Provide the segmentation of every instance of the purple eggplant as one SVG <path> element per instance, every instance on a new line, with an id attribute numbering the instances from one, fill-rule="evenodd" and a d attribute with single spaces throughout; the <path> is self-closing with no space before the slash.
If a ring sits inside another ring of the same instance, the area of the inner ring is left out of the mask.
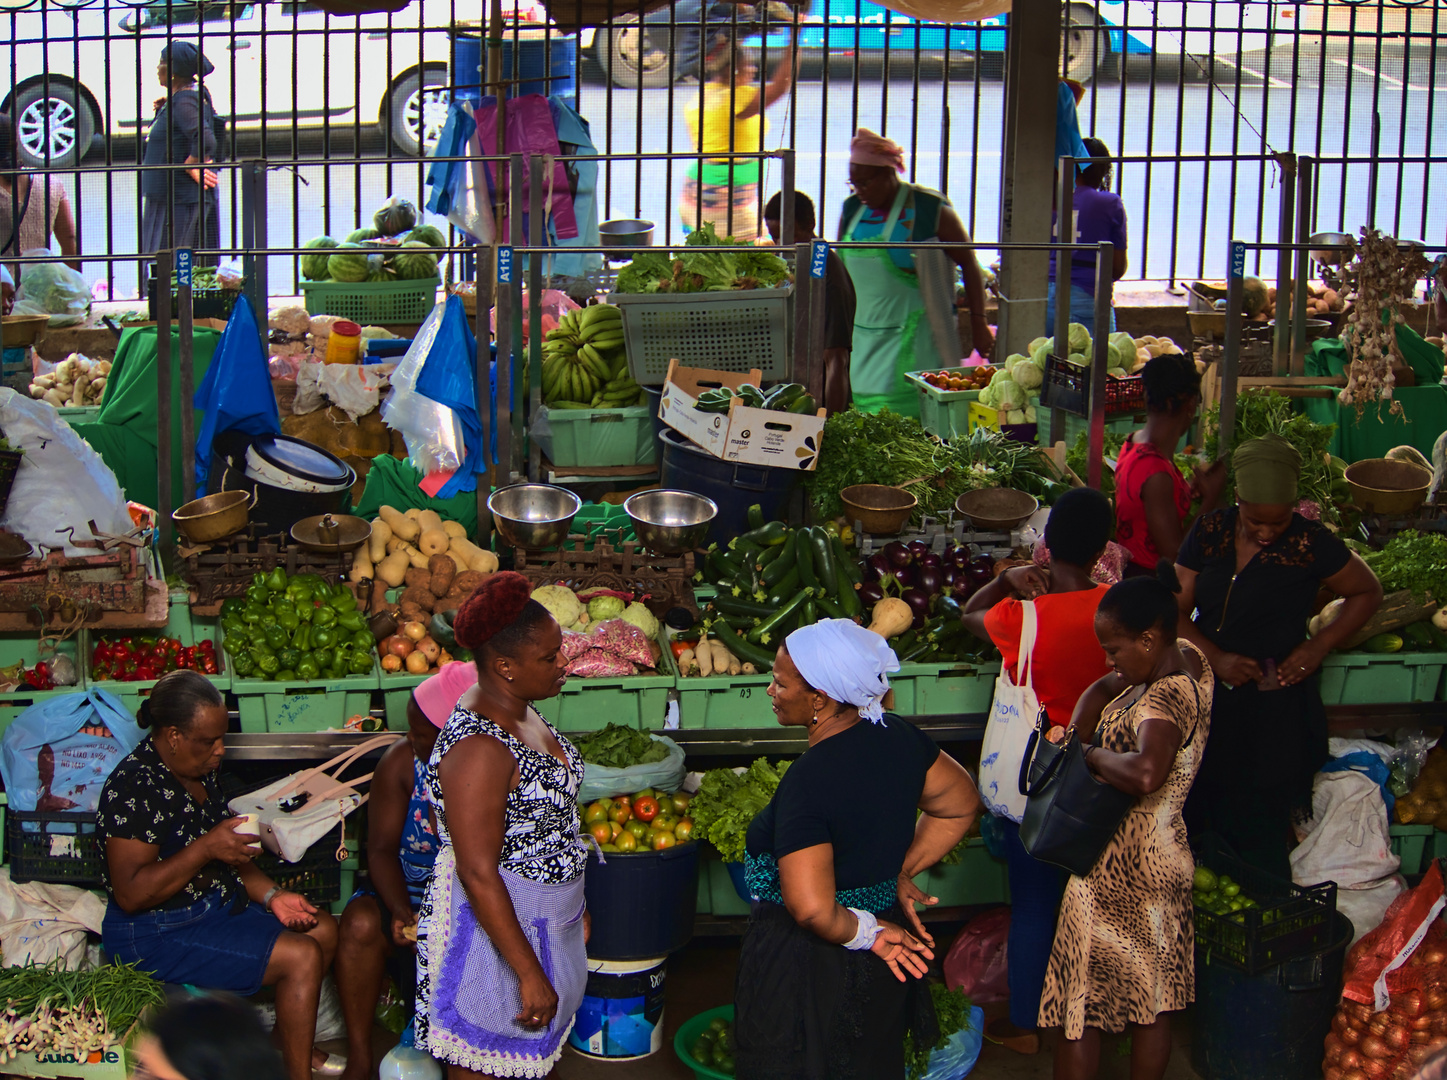
<path id="1" fill-rule="evenodd" d="M 904 588 L 912 587 L 916 584 L 918 569 L 912 565 L 893 568 L 890 575 Z"/>
<path id="2" fill-rule="evenodd" d="M 920 565 L 924 567 L 932 567 L 939 568 L 944 565 L 944 561 L 941 555 L 927 550 L 925 553 L 919 556 L 917 560 Z"/>
<path id="3" fill-rule="evenodd" d="M 903 543 L 896 541 L 885 546 L 882 553 L 892 567 L 898 568 L 910 566 L 914 557 L 908 547 Z"/>
<path id="4" fill-rule="evenodd" d="M 960 569 L 964 569 L 968 567 L 971 557 L 968 548 L 963 545 L 954 549 L 949 553 L 951 564 Z"/>
<path id="5" fill-rule="evenodd" d="M 971 559 L 968 570 L 972 581 L 978 586 L 983 586 L 990 583 L 994 577 L 994 561 L 987 555 L 981 555 Z"/>
<path id="6" fill-rule="evenodd" d="M 887 575 L 891 574 L 893 570 L 893 565 L 883 552 L 878 552 L 868 558 L 865 563 L 865 580 L 877 581 Z"/>
<path id="7" fill-rule="evenodd" d="M 911 588 L 905 591 L 902 597 L 914 613 L 913 627 L 917 629 L 928 619 L 931 597 L 921 589 Z"/>
<path id="8" fill-rule="evenodd" d="M 867 610 L 884 598 L 884 589 L 876 582 L 862 584 L 858 591 L 858 596 L 863 608 Z"/>
<path id="9" fill-rule="evenodd" d="M 937 567 L 923 566 L 918 569 L 916 577 L 916 587 L 928 595 L 933 596 L 939 592 L 944 584 L 943 572 Z"/>
<path id="10" fill-rule="evenodd" d="M 929 553 L 929 544 L 922 540 L 911 541 L 907 546 L 913 556 L 917 559 Z"/>

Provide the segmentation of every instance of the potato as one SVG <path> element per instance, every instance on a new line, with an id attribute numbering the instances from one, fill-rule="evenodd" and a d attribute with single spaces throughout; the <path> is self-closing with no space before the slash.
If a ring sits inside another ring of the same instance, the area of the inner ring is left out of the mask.
<path id="1" fill-rule="evenodd" d="M 399 601 L 405 611 L 410 603 L 430 613 L 434 609 L 435 599 L 430 590 L 424 585 L 410 586 L 401 594 Z M 426 623 L 425 619 L 420 621 Z"/>
<path id="2" fill-rule="evenodd" d="M 429 587 L 434 596 L 441 597 L 447 594 L 456 575 L 456 562 L 446 554 L 434 554 L 429 559 L 430 582 Z"/>
<path id="3" fill-rule="evenodd" d="M 472 570 L 466 570 L 457 574 L 452 581 L 449 592 L 462 591 L 464 596 L 469 595 L 481 584 L 487 579 L 488 575 Z"/>
<path id="4" fill-rule="evenodd" d="M 417 538 L 421 533 L 420 527 L 415 520 L 400 513 L 390 506 L 383 505 L 379 510 L 379 515 L 388 525 L 396 537 L 409 542 Z"/>
<path id="5" fill-rule="evenodd" d="M 466 529 L 461 523 L 454 521 L 442 521 L 442 530 L 451 538 L 466 539 Z"/>
<path id="6" fill-rule="evenodd" d="M 368 545 L 370 558 L 373 563 L 380 562 L 388 553 L 387 543 L 392 539 L 392 531 L 389 525 L 379 517 L 373 523 Z"/>
<path id="7" fill-rule="evenodd" d="M 398 617 L 400 621 L 416 621 L 426 623 L 430 618 L 430 613 L 414 602 L 401 604 Z"/>
<path id="8" fill-rule="evenodd" d="M 427 587 L 430 580 L 430 573 L 424 568 L 409 567 L 404 576 L 404 584 L 407 588 L 418 587 Z"/>
<path id="9" fill-rule="evenodd" d="M 430 530 L 442 531 L 442 520 L 439 514 L 432 510 L 428 509 L 424 509 L 419 512 L 417 518 L 418 524 L 424 533 Z"/>
<path id="10" fill-rule="evenodd" d="M 450 538 L 441 528 L 424 530 L 418 541 L 418 548 L 424 555 L 431 556 L 444 554 L 449 550 Z"/>
<path id="11" fill-rule="evenodd" d="M 409 563 L 408 558 L 404 550 L 399 549 L 387 555 L 376 567 L 376 576 L 390 586 L 395 587 L 402 586 Z"/>

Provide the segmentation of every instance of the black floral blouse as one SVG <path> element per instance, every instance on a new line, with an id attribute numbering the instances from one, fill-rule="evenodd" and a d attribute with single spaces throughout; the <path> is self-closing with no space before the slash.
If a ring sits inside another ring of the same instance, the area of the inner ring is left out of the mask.
<path id="1" fill-rule="evenodd" d="M 164 764 L 149 737 L 118 764 L 103 786 L 97 810 L 97 827 L 102 838 L 115 837 L 159 845 L 161 859 L 168 858 L 203 836 L 230 815 L 214 771 L 202 780 L 206 793 L 205 802 L 198 802 Z M 241 904 L 247 899 L 239 873 L 229 865 L 214 860 L 206 864 L 184 888 L 156 907 L 163 909 L 183 907 L 219 892 L 224 903 Z M 103 860 L 103 878 L 107 893 L 114 897 L 107 861 Z"/>

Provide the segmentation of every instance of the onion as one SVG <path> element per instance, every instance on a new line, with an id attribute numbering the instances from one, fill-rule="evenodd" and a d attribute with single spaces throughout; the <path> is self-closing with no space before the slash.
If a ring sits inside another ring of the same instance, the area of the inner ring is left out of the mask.
<path id="1" fill-rule="evenodd" d="M 1364 1060 L 1361 1072 L 1365 1074 L 1368 1080 L 1386 1080 L 1391 1071 L 1387 1061 L 1373 1058 L 1368 1058 Z"/>
<path id="2" fill-rule="evenodd" d="M 1433 1019 L 1430 1029 L 1435 1035 L 1442 1036 L 1447 1036 L 1447 1013 L 1440 1012 L 1432 1015 Z"/>
<path id="3" fill-rule="evenodd" d="M 1418 951 L 1426 965 L 1439 966 L 1447 962 L 1447 951 L 1439 941 Z"/>
<path id="4" fill-rule="evenodd" d="M 1334 1066 L 1329 1066 L 1324 1069 L 1324 1080 L 1340 1080 L 1343 1070 Z"/>
<path id="5" fill-rule="evenodd" d="M 1412 1038 L 1412 1034 L 1404 1027 L 1393 1026 L 1386 1031 L 1382 1041 L 1393 1051 L 1399 1053 L 1405 1050 Z M 1430 1033 L 1423 1033 L 1423 1043 L 1430 1037 Z"/>
<path id="6" fill-rule="evenodd" d="M 426 657 L 419 651 L 414 651 L 406 658 L 406 670 L 411 674 L 424 674 L 428 671 L 430 666 Z"/>
<path id="7" fill-rule="evenodd" d="M 1418 988 L 1414 987 L 1400 993 L 1392 1002 L 1391 1007 L 1392 1012 L 1408 1018 L 1416 1018 L 1424 1012 L 1423 992 Z"/>
<path id="8" fill-rule="evenodd" d="M 418 642 L 427 635 L 427 628 L 422 622 L 414 621 L 409 621 L 402 626 L 401 634 L 414 643 Z"/>
<path id="9" fill-rule="evenodd" d="M 1411 1020 L 1410 1024 L 1411 1030 L 1429 1030 L 1434 1019 L 1433 1014 L 1426 1013 Z"/>
<path id="10" fill-rule="evenodd" d="M 1414 1045 L 1409 1049 L 1407 1059 L 1413 1066 L 1420 1066 L 1432 1052 L 1428 1046 L 1422 1045 Z"/>
<path id="11" fill-rule="evenodd" d="M 1428 986 L 1425 995 L 1426 1012 L 1435 1013 L 1442 1011 L 1447 1005 L 1447 990 L 1438 984 Z"/>
<path id="12" fill-rule="evenodd" d="M 1360 1069 L 1363 1063 L 1363 1056 L 1354 1049 L 1348 1048 L 1342 1051 L 1338 1063 L 1343 1070 Z"/>
<path id="13" fill-rule="evenodd" d="M 1344 1069 L 1342 1073 L 1341 1080 L 1367 1080 L 1366 1074 L 1361 1068 L 1355 1069 Z"/>
<path id="14" fill-rule="evenodd" d="M 389 673 L 396 673 L 401 671 L 404 665 L 402 658 L 393 654 L 389 653 L 381 657 L 381 666 L 383 670 Z"/>
<path id="15" fill-rule="evenodd" d="M 416 651 L 422 653 L 430 666 L 436 664 L 441 651 L 440 645 L 429 636 L 426 636 L 417 643 Z"/>
<path id="16" fill-rule="evenodd" d="M 1354 1047 L 1359 1045 L 1362 1039 L 1364 1034 L 1361 1028 L 1349 1024 L 1343 1030 L 1340 1035 L 1343 1045 L 1347 1047 Z"/>
<path id="17" fill-rule="evenodd" d="M 1360 1052 L 1366 1059 L 1383 1059 L 1394 1055 L 1382 1037 L 1376 1034 L 1370 1034 L 1361 1041 Z"/>
<path id="18" fill-rule="evenodd" d="M 1432 1041 L 1436 1036 L 1429 1030 L 1419 1031 L 1404 1032 L 1408 1037 L 1409 1043 L 1413 1045 L 1426 1045 Z"/>
<path id="19" fill-rule="evenodd" d="M 1349 1016 L 1360 1025 L 1364 1025 L 1368 1023 L 1373 1015 L 1373 1011 L 1369 1006 L 1356 1002 L 1349 1001 L 1344 1003 L 1345 1010 Z"/>
<path id="20" fill-rule="evenodd" d="M 1374 1013 L 1367 1024 L 1368 1031 L 1373 1035 L 1380 1036 L 1384 1035 L 1386 1030 L 1392 1025 L 1392 1019 L 1389 1013 L 1385 1012 Z"/>
<path id="21" fill-rule="evenodd" d="M 1339 1010 L 1333 1014 L 1331 1024 L 1331 1030 L 1338 1035 L 1347 1027 L 1347 1021 L 1343 1012 Z"/>

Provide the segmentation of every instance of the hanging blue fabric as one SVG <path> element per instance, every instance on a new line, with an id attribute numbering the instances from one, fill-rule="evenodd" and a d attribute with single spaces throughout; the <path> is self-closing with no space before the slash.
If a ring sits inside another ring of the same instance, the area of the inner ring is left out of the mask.
<path id="1" fill-rule="evenodd" d="M 1389 819 L 1394 811 L 1395 798 L 1387 786 L 1390 776 L 1390 769 L 1380 756 L 1369 751 L 1355 751 L 1329 761 L 1319 772 L 1326 773 L 1341 771 L 1352 771 L 1361 773 L 1379 785 Z"/>
<path id="2" fill-rule="evenodd" d="M 1057 166 L 1060 158 L 1067 157 L 1078 159 L 1091 157 L 1090 153 L 1083 143 L 1079 128 L 1077 108 L 1073 89 L 1066 83 L 1062 81 L 1058 82 L 1057 104 L 1057 115 L 1055 141 L 1055 161 Z"/>
<path id="3" fill-rule="evenodd" d="M 482 428 L 476 405 L 474 369 L 476 354 L 476 340 L 470 329 L 461 299 L 451 294 L 446 302 L 442 323 L 419 373 L 416 384 L 417 393 L 453 410 L 463 430 L 464 463 L 437 493 L 436 498 L 445 498 L 476 489 L 476 474 L 485 471 L 488 465 L 482 453 Z M 496 400 L 495 379 L 490 379 L 492 389 L 490 409 L 493 435 L 490 457 L 496 463 Z"/>
<path id="4" fill-rule="evenodd" d="M 220 433 L 230 430 L 252 435 L 279 434 L 281 429 L 277 404 L 255 314 L 245 295 L 238 298 L 202 383 L 194 395 L 193 406 L 205 412 L 196 443 L 196 482 L 198 491 L 206 491 L 213 441 Z"/>

